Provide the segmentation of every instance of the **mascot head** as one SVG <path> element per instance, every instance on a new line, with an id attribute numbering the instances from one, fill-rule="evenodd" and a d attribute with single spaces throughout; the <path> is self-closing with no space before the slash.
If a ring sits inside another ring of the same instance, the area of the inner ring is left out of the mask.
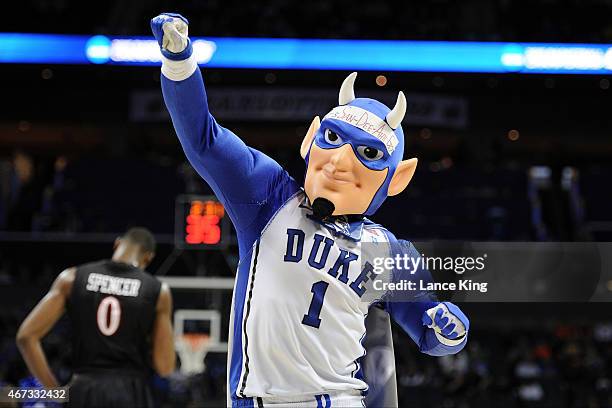
<path id="1" fill-rule="evenodd" d="M 367 98 L 355 98 L 354 83 L 357 75 L 355 71 L 345 79 L 339 92 L 339 105 L 333 109 L 321 121 L 315 117 L 302 143 L 300 152 L 307 165 L 304 188 L 316 215 L 323 217 L 331 215 L 372 215 L 380 206 L 388 196 L 397 195 L 407 187 L 416 169 L 417 158 L 402 161 L 404 146 L 404 136 L 401 126 L 406 110 L 406 102 L 404 93 L 400 92 L 393 110 L 375 100 Z"/>

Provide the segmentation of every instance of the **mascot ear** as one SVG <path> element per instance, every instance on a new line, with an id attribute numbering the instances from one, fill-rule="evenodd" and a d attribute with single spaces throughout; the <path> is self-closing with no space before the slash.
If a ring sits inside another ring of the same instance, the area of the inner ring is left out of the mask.
<path id="1" fill-rule="evenodd" d="M 408 160 L 404 160 L 399 163 L 397 168 L 390 182 L 388 189 L 388 195 L 392 196 L 396 195 L 400 193 L 407 187 L 413 176 L 416 169 L 418 160 L 415 158 L 413 158 Z"/>
<path id="2" fill-rule="evenodd" d="M 300 149 L 300 153 L 303 159 L 305 159 L 307 154 L 308 154 L 309 150 L 314 138 L 314 136 L 320 128 L 320 120 L 319 116 L 315 116 L 315 117 L 311 123 L 309 128 L 302 142 Z"/>

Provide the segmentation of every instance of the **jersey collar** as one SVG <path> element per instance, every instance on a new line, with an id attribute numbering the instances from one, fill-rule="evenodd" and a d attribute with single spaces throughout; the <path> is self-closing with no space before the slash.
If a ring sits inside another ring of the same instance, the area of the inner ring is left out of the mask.
<path id="1" fill-rule="evenodd" d="M 330 216 L 322 219 L 315 217 L 312 213 L 312 209 L 308 198 L 304 193 L 304 198 L 299 207 L 307 209 L 308 210 L 307 217 L 313 221 L 325 226 L 333 235 L 339 235 L 356 242 L 361 240 L 365 219 L 366 218 L 360 215 L 350 215 Z"/>

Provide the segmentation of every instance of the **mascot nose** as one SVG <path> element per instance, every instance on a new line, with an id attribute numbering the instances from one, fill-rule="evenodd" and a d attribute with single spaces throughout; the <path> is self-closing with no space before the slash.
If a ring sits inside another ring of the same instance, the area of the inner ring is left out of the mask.
<path id="1" fill-rule="evenodd" d="M 349 170 L 352 164 L 352 159 L 354 155 L 353 151 L 349 143 L 344 145 L 338 148 L 334 149 L 335 151 L 331 158 L 330 162 L 339 170 L 345 170 L 343 171 Z"/>

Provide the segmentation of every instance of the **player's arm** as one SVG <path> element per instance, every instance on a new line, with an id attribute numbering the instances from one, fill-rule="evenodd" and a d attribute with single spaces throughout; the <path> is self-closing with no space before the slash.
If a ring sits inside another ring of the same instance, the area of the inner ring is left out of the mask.
<path id="1" fill-rule="evenodd" d="M 158 298 L 156 310 L 156 318 L 154 324 L 152 340 L 153 350 L 153 365 L 156 372 L 163 377 L 170 375 L 175 369 L 176 357 L 174 349 L 173 331 L 171 319 L 173 306 L 171 293 L 167 284 L 163 283 Z"/>
<path id="2" fill-rule="evenodd" d="M 238 230 L 250 225 L 275 188 L 288 176 L 276 162 L 262 153 L 249 147 L 231 131 L 219 125 L 209 111 L 207 97 L 202 76 L 192 51 L 191 42 L 187 35 L 188 21 L 182 16 L 175 14 L 162 14 L 151 20 L 151 28 L 161 48 L 162 56 L 162 71 L 161 80 L 164 99 L 178 137 L 188 160 L 196 170 L 206 181 L 226 207 Z"/>
<path id="3" fill-rule="evenodd" d="M 44 387 L 55 387 L 59 385 L 57 380 L 50 368 L 41 345 L 41 340 L 52 328 L 64 313 L 66 302 L 71 292 L 75 276 L 76 268 L 71 268 L 64 271 L 57 277 L 49 291 L 24 320 L 17 333 L 16 340 L 19 349 L 30 371 Z"/>
<path id="4" fill-rule="evenodd" d="M 409 290 L 409 293 L 392 293 L 382 304 L 393 319 L 411 338 L 418 346 L 421 352 L 434 356 L 440 356 L 458 353 L 466 346 L 469 327 L 469 320 L 459 307 L 449 302 L 438 302 L 434 294 L 427 292 L 415 293 Z M 433 281 L 431 275 L 421 262 L 418 270 L 409 272 L 404 270 L 395 271 L 394 281 L 409 280 L 416 282 L 418 288 L 420 286 L 418 281 L 429 282 Z M 412 244 L 406 241 L 399 241 L 397 246 L 394 250 L 402 254 L 407 253 L 410 258 L 420 258 L 420 254 Z"/>

